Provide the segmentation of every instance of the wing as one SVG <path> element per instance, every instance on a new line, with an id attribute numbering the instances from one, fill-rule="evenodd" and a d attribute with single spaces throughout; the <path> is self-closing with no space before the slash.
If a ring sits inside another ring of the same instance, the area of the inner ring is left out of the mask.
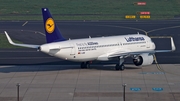
<path id="1" fill-rule="evenodd" d="M 4 32 L 10 44 L 15 45 L 13 46 L 18 46 L 32 48 L 36 48 L 36 49 L 41 45 L 36 45 L 26 44 L 22 44 L 14 43 L 9 36 L 5 30 Z"/>
<path id="2" fill-rule="evenodd" d="M 153 53 L 155 51 L 145 51 L 131 52 L 127 52 L 123 51 L 125 52 L 119 51 L 121 52 L 112 53 L 108 55 L 108 58 L 119 57 L 123 57 L 124 58 L 129 57 L 135 55 L 139 55 L 143 53 Z"/>
<path id="3" fill-rule="evenodd" d="M 99 56 L 98 59 L 102 59 L 107 60 L 111 58 L 118 57 L 123 57 L 124 58 L 136 55 L 139 55 L 143 53 L 148 53 L 152 54 L 160 52 L 171 52 L 176 50 L 176 49 L 172 36 L 171 39 L 171 48 L 173 49 L 169 50 L 154 50 L 140 51 L 132 52 L 131 50 L 125 49 L 122 48 L 112 52 L 110 52 L 106 54 Z"/>

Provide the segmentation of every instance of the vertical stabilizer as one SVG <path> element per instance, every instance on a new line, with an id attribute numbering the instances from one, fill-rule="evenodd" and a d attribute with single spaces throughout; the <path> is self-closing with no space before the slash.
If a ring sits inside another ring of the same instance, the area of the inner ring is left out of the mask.
<path id="1" fill-rule="evenodd" d="M 55 23 L 53 18 L 52 17 L 52 16 L 49 11 L 48 8 L 42 8 L 42 11 L 44 23 L 44 27 L 46 35 L 46 39 L 47 43 L 55 42 L 60 41 L 62 41 L 66 40 L 62 35 L 60 32 L 60 31 Z"/>

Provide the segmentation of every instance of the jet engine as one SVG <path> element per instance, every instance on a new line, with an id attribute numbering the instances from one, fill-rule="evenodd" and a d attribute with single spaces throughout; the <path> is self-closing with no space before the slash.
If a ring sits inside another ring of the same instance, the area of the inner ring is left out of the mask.
<path id="1" fill-rule="evenodd" d="M 133 59 L 133 63 L 137 66 L 145 65 L 149 65 L 153 63 L 154 59 L 153 60 L 153 55 L 148 53 L 144 53 L 142 54 L 141 54 L 135 58 Z"/>

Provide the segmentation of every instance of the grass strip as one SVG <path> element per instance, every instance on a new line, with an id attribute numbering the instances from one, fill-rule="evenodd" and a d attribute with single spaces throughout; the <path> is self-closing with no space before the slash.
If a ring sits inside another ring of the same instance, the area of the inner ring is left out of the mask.
<path id="1" fill-rule="evenodd" d="M 151 19 L 167 19 L 172 18 L 177 15 L 180 15 L 180 0 L 144 0 L 147 4 L 146 6 L 138 6 L 133 4 L 134 2 L 138 2 L 135 0 L 1 0 L 0 11 L 0 20 L 42 20 L 41 13 L 41 8 L 46 7 L 50 9 L 51 13 L 55 15 L 57 14 L 58 16 L 56 20 L 120 20 L 125 19 L 124 16 L 127 15 L 136 15 L 136 12 L 145 11 L 150 11 L 152 16 Z M 67 14 L 66 17 L 62 15 Z M 80 14 L 78 15 L 74 15 L 72 14 Z M 142 0 L 138 0 L 138 1 L 142 1 Z M 139 19 L 139 17 L 136 18 Z"/>

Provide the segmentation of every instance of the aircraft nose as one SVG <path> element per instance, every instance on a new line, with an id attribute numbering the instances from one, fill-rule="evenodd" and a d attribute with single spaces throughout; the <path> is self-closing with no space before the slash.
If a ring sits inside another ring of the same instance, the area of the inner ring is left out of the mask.
<path id="1" fill-rule="evenodd" d="M 37 49 L 40 51 L 44 52 L 45 53 L 49 53 L 49 46 L 47 45 L 42 45 Z"/>

